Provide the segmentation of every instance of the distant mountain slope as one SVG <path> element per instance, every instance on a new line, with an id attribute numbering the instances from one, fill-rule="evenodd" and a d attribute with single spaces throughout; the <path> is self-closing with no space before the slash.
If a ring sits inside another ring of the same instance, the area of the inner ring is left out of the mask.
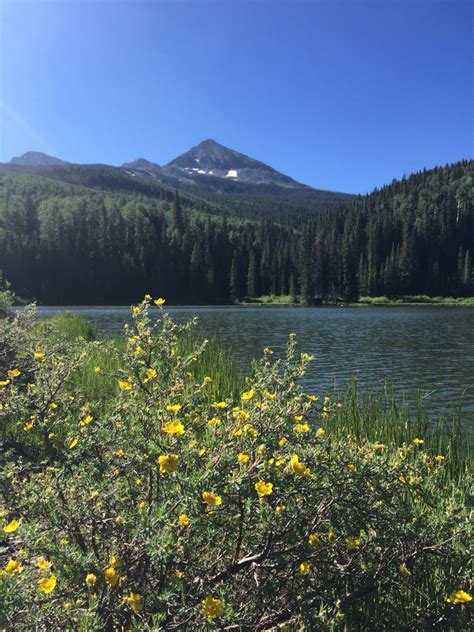
<path id="1" fill-rule="evenodd" d="M 18 157 L 13 157 L 10 162 L 11 164 L 29 167 L 39 167 L 69 164 L 67 162 L 55 157 L 39 152 L 33 151 L 29 151 Z"/>
<path id="2" fill-rule="evenodd" d="M 276 219 L 282 222 L 295 223 L 308 216 L 340 205 L 353 199 L 353 195 L 316 189 L 300 183 L 257 160 L 225 147 L 211 140 L 206 140 L 162 167 L 151 161 L 141 158 L 125 163 L 120 167 L 97 164 L 72 164 L 44 155 L 38 157 L 37 152 L 29 152 L 22 157 L 0 165 L 0 171 L 17 171 L 35 174 L 96 189 L 133 192 L 148 196 L 169 199 L 173 189 L 179 190 L 185 198 L 193 197 L 195 205 L 199 206 L 207 211 L 219 214 L 223 212 L 242 217 Z"/>

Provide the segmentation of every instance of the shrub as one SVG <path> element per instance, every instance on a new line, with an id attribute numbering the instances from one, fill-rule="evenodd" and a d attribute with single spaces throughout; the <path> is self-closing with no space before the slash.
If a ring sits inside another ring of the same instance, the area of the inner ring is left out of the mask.
<path id="1" fill-rule="evenodd" d="M 269 348 L 255 365 L 239 398 L 209 396 L 213 377 L 196 374 L 195 367 L 206 343 L 182 344 L 194 323 L 178 326 L 162 310 L 154 323 L 149 299 L 134 308 L 119 368 L 102 378 L 115 382 L 116 397 L 107 403 L 89 401 L 87 393 L 74 386 L 74 377 L 99 343 L 37 336 L 31 309 L 6 324 L 0 338 L 9 341 L 8 366 L 0 377 L 0 428 L 3 447 L 0 465 L 1 541 L 0 624 L 14 629 L 79 630 L 263 630 L 285 625 L 290 629 L 430 629 L 459 629 L 467 625 L 468 519 L 463 491 L 445 476 L 446 458 L 424 448 L 423 440 L 391 446 L 331 434 L 330 423 L 336 405 L 303 392 L 299 382 L 311 357 L 296 352 L 296 341 L 290 336 L 286 358 L 274 360 Z"/>

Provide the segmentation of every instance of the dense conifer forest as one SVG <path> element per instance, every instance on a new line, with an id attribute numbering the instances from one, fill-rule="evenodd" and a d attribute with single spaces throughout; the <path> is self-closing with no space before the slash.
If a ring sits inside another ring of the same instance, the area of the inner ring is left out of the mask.
<path id="1" fill-rule="evenodd" d="M 0 173 L 0 268 L 18 295 L 53 304 L 120 304 L 137 300 L 147 292 L 165 296 L 173 303 L 216 303 L 255 297 L 266 294 L 301 296 L 305 303 L 356 299 L 360 296 L 424 294 L 446 296 L 468 296 L 473 293 L 474 217 L 473 161 L 465 161 L 413 174 L 333 210 L 295 217 L 285 211 L 281 200 L 272 215 L 272 196 L 268 199 L 261 219 L 240 217 L 222 202 L 199 199 L 187 193 L 158 188 L 137 180 L 134 191 L 117 190 L 119 184 L 96 180 L 72 184 L 30 174 L 7 172 Z"/>

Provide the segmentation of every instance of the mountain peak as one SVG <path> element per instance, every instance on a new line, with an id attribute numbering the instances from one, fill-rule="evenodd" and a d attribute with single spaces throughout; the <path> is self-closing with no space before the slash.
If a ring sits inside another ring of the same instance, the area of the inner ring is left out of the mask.
<path id="1" fill-rule="evenodd" d="M 33 151 L 29 151 L 18 157 L 14 157 L 10 160 L 10 164 L 25 166 L 43 166 L 64 165 L 69 163 L 60 159 L 46 154 L 42 152 Z"/>
<path id="2" fill-rule="evenodd" d="M 159 165 L 146 159 L 140 157 L 132 161 L 128 162 L 122 164 L 122 167 L 128 168 L 143 169 L 154 169 L 159 168 Z"/>
<path id="3" fill-rule="evenodd" d="M 257 184 L 271 184 L 288 187 L 299 187 L 304 186 L 260 161 L 222 145 L 213 139 L 208 138 L 168 163 L 163 169 L 165 174 L 175 177 L 182 177 L 194 179 L 203 176 L 211 176 L 241 182 Z"/>

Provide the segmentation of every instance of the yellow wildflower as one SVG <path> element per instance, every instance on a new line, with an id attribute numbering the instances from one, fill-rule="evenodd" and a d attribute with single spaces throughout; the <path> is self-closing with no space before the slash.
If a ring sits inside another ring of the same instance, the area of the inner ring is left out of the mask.
<path id="1" fill-rule="evenodd" d="M 420 445 L 424 444 L 424 440 L 419 438 L 415 438 L 413 441 L 414 444 L 416 445 Z"/>
<path id="2" fill-rule="evenodd" d="M 106 582 L 113 587 L 118 583 L 119 579 L 119 575 L 116 571 L 116 569 L 112 566 L 110 566 L 105 569 L 104 573 L 105 579 Z"/>
<path id="3" fill-rule="evenodd" d="M 255 485 L 255 489 L 257 493 L 260 498 L 264 498 L 263 497 L 271 494 L 273 490 L 273 484 L 270 482 L 265 483 L 263 480 L 259 480 Z"/>
<path id="4" fill-rule="evenodd" d="M 207 421 L 209 422 L 207 422 L 210 427 L 219 425 L 220 423 L 221 425 L 221 421 L 219 418 L 213 417 L 212 418 Z"/>
<path id="5" fill-rule="evenodd" d="M 86 415 L 81 421 L 80 419 L 79 425 L 82 426 L 86 426 L 92 422 L 93 421 L 93 417 L 90 415 Z"/>
<path id="6" fill-rule="evenodd" d="M 145 293 L 144 300 L 146 301 L 150 301 L 152 300 L 152 296 L 151 295 L 147 293 L 146 295 Z"/>
<path id="7" fill-rule="evenodd" d="M 176 413 L 180 411 L 182 407 L 180 404 L 169 404 L 166 406 L 166 410 L 169 412 L 171 412 Z"/>
<path id="8" fill-rule="evenodd" d="M 34 423 L 33 421 L 29 421 L 24 424 L 23 429 L 26 431 L 28 431 L 32 429 L 34 425 Z"/>
<path id="9" fill-rule="evenodd" d="M 472 596 L 466 592 L 462 590 L 452 592 L 447 598 L 446 601 L 449 603 L 457 604 L 460 603 L 466 603 L 471 601 L 472 600 Z"/>
<path id="10" fill-rule="evenodd" d="M 345 540 L 348 550 L 357 550 L 360 548 L 360 544 L 361 544 L 360 540 L 354 537 L 350 536 L 345 539 Z"/>
<path id="11" fill-rule="evenodd" d="M 86 583 L 89 587 L 94 586 L 97 580 L 97 579 L 96 575 L 92 573 L 88 573 L 86 576 Z"/>
<path id="12" fill-rule="evenodd" d="M 296 433 L 305 433 L 310 431 L 311 430 L 309 425 L 307 423 L 301 424 L 302 423 L 298 423 L 293 426 L 293 431 Z"/>
<path id="13" fill-rule="evenodd" d="M 202 494 L 203 501 L 209 506 L 218 506 L 222 504 L 222 497 L 212 492 L 204 491 Z"/>
<path id="14" fill-rule="evenodd" d="M 171 473 L 176 471 L 178 463 L 178 456 L 173 454 L 171 455 L 161 455 L 158 457 L 158 461 L 160 468 L 160 473 Z"/>
<path id="15" fill-rule="evenodd" d="M 8 524 L 3 527 L 3 531 L 6 533 L 10 533 L 14 532 L 18 529 L 21 524 L 21 519 L 17 520 L 16 519 L 12 519 Z"/>
<path id="16" fill-rule="evenodd" d="M 166 300 L 162 298 L 158 298 L 153 301 L 155 305 L 160 306 L 162 306 L 166 301 Z"/>
<path id="17" fill-rule="evenodd" d="M 138 306 L 134 306 L 132 309 L 133 314 L 135 315 L 139 313 L 140 311 L 140 307 Z"/>
<path id="18" fill-rule="evenodd" d="M 183 514 L 180 514 L 178 519 L 182 526 L 188 526 L 190 523 L 189 517 L 185 513 L 181 513 Z"/>
<path id="19" fill-rule="evenodd" d="M 311 566 L 309 562 L 305 561 L 306 562 L 302 562 L 299 566 L 299 570 L 300 574 L 305 575 L 309 574 L 311 569 Z"/>
<path id="20" fill-rule="evenodd" d="M 58 408 L 58 404 L 54 402 L 51 402 L 50 405 L 50 409 L 54 410 Z"/>
<path id="21" fill-rule="evenodd" d="M 267 347 L 263 349 L 263 351 L 265 355 L 271 355 L 273 354 L 273 350 Z"/>
<path id="22" fill-rule="evenodd" d="M 224 609 L 224 603 L 222 599 L 214 598 L 208 595 L 201 603 L 201 613 L 209 619 L 217 618 L 223 615 Z"/>
<path id="23" fill-rule="evenodd" d="M 243 453 L 239 453 L 237 459 L 240 464 L 247 464 L 250 458 L 248 454 Z"/>
<path id="24" fill-rule="evenodd" d="M 255 393 L 253 388 L 252 388 L 247 391 L 242 393 L 241 395 L 241 399 L 245 401 L 248 400 L 249 400 L 253 397 Z"/>
<path id="25" fill-rule="evenodd" d="M 305 362 L 309 362 L 313 360 L 313 356 L 310 355 L 306 353 L 302 353 L 301 355 L 301 359 Z"/>
<path id="26" fill-rule="evenodd" d="M 34 359 L 39 362 L 45 362 L 46 360 L 46 356 L 41 352 L 34 352 Z"/>
<path id="27" fill-rule="evenodd" d="M 320 427 L 316 430 L 316 437 L 318 437 L 320 438 L 324 436 L 326 432 L 324 428 Z"/>
<path id="28" fill-rule="evenodd" d="M 219 401 L 221 402 L 215 402 L 212 404 L 214 408 L 223 409 L 228 407 L 228 403 L 224 401 Z"/>
<path id="29" fill-rule="evenodd" d="M 331 530 L 327 533 L 327 539 L 330 544 L 332 544 L 335 542 L 336 538 L 336 534 Z"/>
<path id="30" fill-rule="evenodd" d="M 171 434 L 175 434 L 181 436 L 185 434 L 184 426 L 180 420 L 176 420 L 168 422 L 162 427 L 162 431 Z"/>
<path id="31" fill-rule="evenodd" d="M 100 373 L 102 371 L 101 367 L 97 366 L 94 369 L 95 373 Z"/>
<path id="32" fill-rule="evenodd" d="M 42 578 L 39 580 L 38 585 L 40 591 L 47 594 L 53 591 L 55 587 L 57 582 L 57 578 L 53 575 L 50 575 L 52 576 Z"/>
<path id="33" fill-rule="evenodd" d="M 148 368 L 146 371 L 148 381 L 153 379 L 156 378 L 157 374 L 157 373 L 156 369 L 152 368 Z"/>
<path id="34" fill-rule="evenodd" d="M 294 418 L 297 422 L 299 422 L 303 419 L 303 415 L 295 415 Z"/>
<path id="35" fill-rule="evenodd" d="M 347 469 L 353 472 L 357 471 L 357 466 L 354 464 L 350 463 L 346 465 L 346 467 Z"/>
<path id="36" fill-rule="evenodd" d="M 284 505 L 278 505 L 275 510 L 278 515 L 282 515 L 286 510 L 286 506 Z"/>
<path id="37" fill-rule="evenodd" d="M 286 437 L 281 437 L 278 442 L 278 445 L 281 447 L 283 447 L 287 442 L 288 441 Z"/>
<path id="38" fill-rule="evenodd" d="M 19 573 L 22 572 L 22 565 L 18 561 L 10 559 L 5 566 L 4 571 L 7 574 L 11 575 L 15 573 Z"/>
<path id="39" fill-rule="evenodd" d="M 124 391 L 128 391 L 132 390 L 132 384 L 128 381 L 121 381 L 119 380 L 118 384 L 120 389 Z"/>
<path id="40" fill-rule="evenodd" d="M 21 375 L 21 371 L 19 369 L 15 368 L 11 370 L 9 370 L 7 371 L 8 377 L 13 379 Z"/>
<path id="41" fill-rule="evenodd" d="M 10 382 L 10 380 L 8 379 L 6 380 L 0 380 L 0 387 L 2 387 L 7 386 Z"/>
<path id="42" fill-rule="evenodd" d="M 140 595 L 140 594 L 132 592 L 131 591 L 129 595 L 125 600 L 133 611 L 134 612 L 140 612 L 142 609 L 142 599 Z"/>
<path id="43" fill-rule="evenodd" d="M 276 396 L 275 394 L 270 392 L 269 390 L 265 389 L 264 388 L 263 393 L 264 397 L 270 400 L 274 400 Z"/>
<path id="44" fill-rule="evenodd" d="M 399 571 L 403 576 L 408 577 L 412 575 L 412 573 L 407 567 L 404 563 L 399 566 Z"/>
<path id="45" fill-rule="evenodd" d="M 299 461 L 299 456 L 296 454 L 291 457 L 290 466 L 295 473 L 300 476 L 311 476 L 311 470 L 303 463 Z"/>
<path id="46" fill-rule="evenodd" d="M 45 557 L 39 557 L 37 560 L 37 564 L 40 569 L 43 570 L 48 570 L 52 565 L 52 563 L 44 558 Z"/>
<path id="47" fill-rule="evenodd" d="M 311 533 L 308 538 L 308 543 L 312 546 L 322 546 L 323 542 L 319 534 L 315 533 Z"/>
<path id="48" fill-rule="evenodd" d="M 316 401 L 320 398 L 318 396 L 314 395 L 307 395 L 307 398 L 311 401 Z"/>
<path id="49" fill-rule="evenodd" d="M 206 384 L 211 382 L 212 380 L 213 379 L 209 376 L 205 376 L 203 379 L 204 383 L 206 383 Z"/>
<path id="50" fill-rule="evenodd" d="M 184 577 L 185 576 L 185 572 L 181 570 L 177 569 L 175 572 L 175 576 L 180 579 Z"/>
<path id="51" fill-rule="evenodd" d="M 77 444 L 78 442 L 78 438 L 76 437 L 72 439 L 69 444 L 69 449 L 73 449 Z"/>
<path id="52" fill-rule="evenodd" d="M 445 456 L 441 455 L 437 455 L 435 458 L 435 459 L 437 462 L 441 462 L 445 460 L 446 458 Z"/>

